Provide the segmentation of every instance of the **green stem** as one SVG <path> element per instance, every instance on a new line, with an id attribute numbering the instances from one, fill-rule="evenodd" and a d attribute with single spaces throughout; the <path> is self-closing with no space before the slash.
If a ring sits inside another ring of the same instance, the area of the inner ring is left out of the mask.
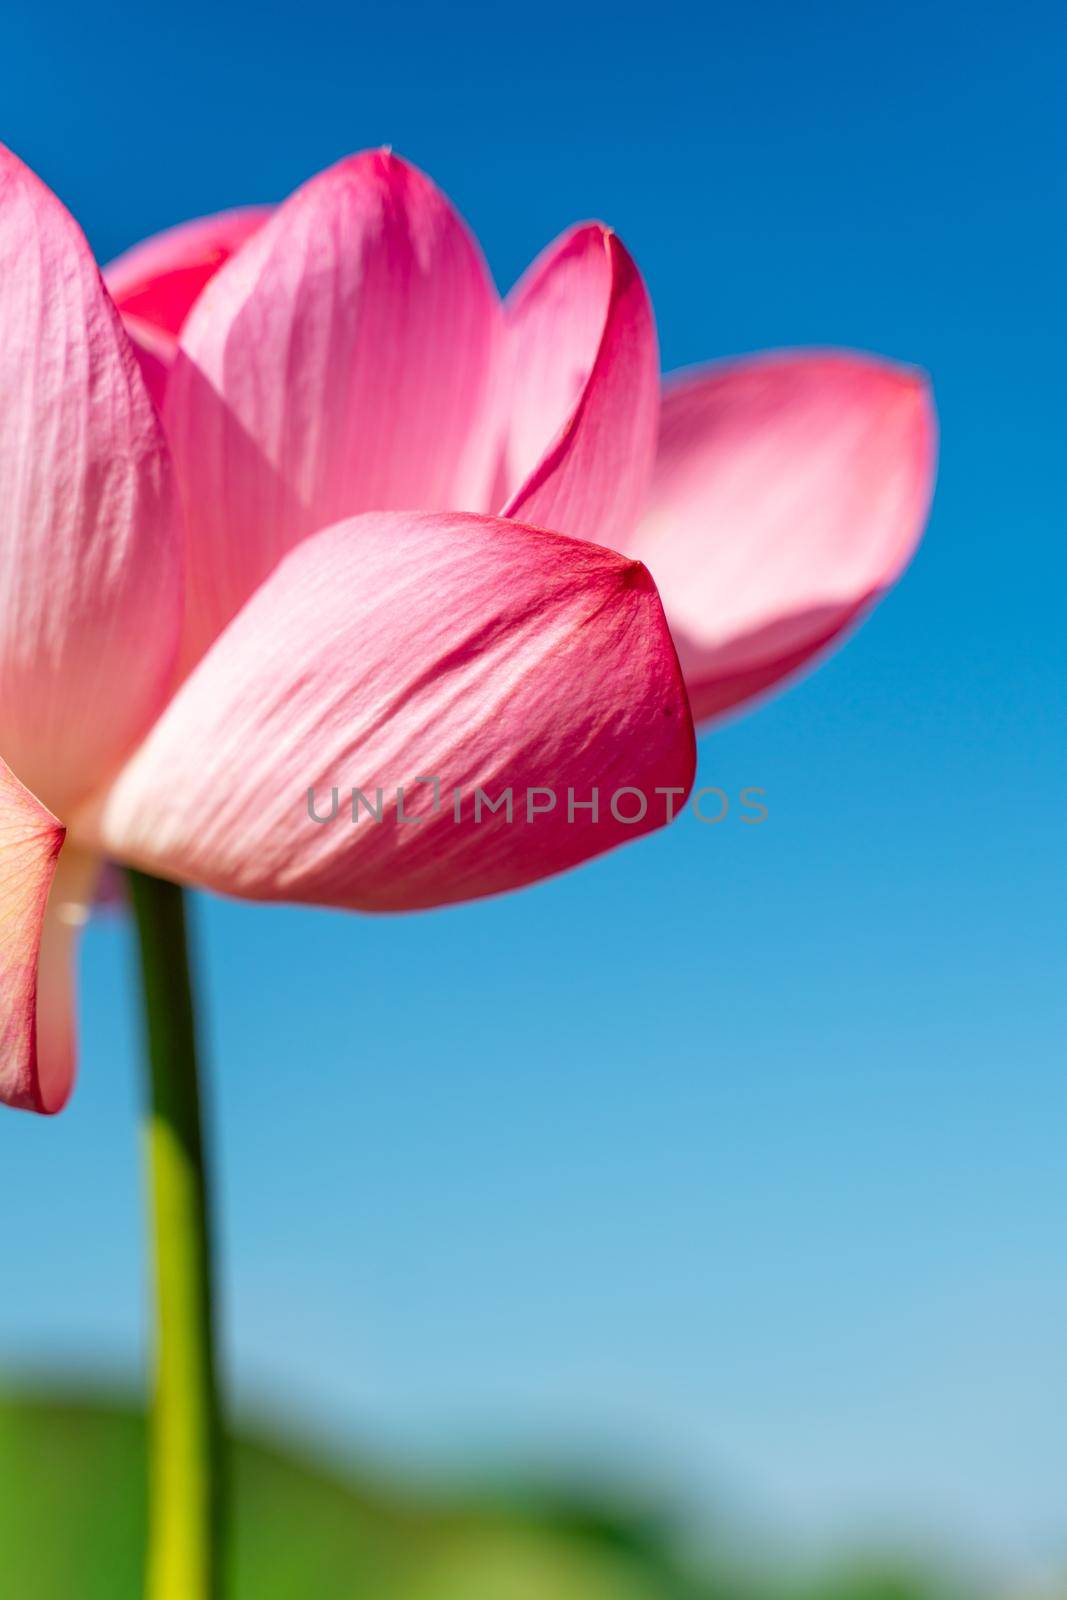
<path id="1" fill-rule="evenodd" d="M 198 1077 L 195 1018 L 189 963 L 183 890 L 179 887 L 131 870 L 127 877 L 138 931 L 149 1066 L 146 1157 L 153 1216 L 155 1313 L 155 1389 L 150 1444 L 149 1523 L 146 1600 L 220 1600 L 223 1491 L 223 1456 L 214 1344 L 211 1235 Z"/>

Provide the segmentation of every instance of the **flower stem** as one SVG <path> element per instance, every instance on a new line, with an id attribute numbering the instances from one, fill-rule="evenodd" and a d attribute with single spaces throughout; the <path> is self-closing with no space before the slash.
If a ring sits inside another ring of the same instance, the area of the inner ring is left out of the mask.
<path id="1" fill-rule="evenodd" d="M 223 1446 L 215 1360 L 211 1231 L 198 1076 L 196 1031 L 183 891 L 174 885 L 131 870 L 127 876 L 138 931 L 149 1071 L 145 1138 L 154 1243 L 155 1389 L 151 1429 L 146 1600 L 219 1600 L 221 1593 L 221 1546 L 223 1499 Z"/>

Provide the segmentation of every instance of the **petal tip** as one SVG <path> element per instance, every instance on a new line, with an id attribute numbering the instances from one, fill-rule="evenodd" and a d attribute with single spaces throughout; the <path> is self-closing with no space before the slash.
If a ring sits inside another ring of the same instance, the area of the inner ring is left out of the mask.
<path id="1" fill-rule="evenodd" d="M 620 560 L 621 564 L 619 570 L 620 586 L 624 589 L 650 590 L 658 593 L 652 576 L 644 562 L 624 555 Z"/>
<path id="2" fill-rule="evenodd" d="M 308 186 L 330 180 L 376 184 L 388 191 L 399 183 L 415 183 L 429 192 L 438 193 L 437 188 L 432 179 L 416 165 L 396 152 L 389 144 L 350 153 L 308 180 Z"/>
<path id="3" fill-rule="evenodd" d="M 889 391 L 893 396 L 921 410 L 933 404 L 933 381 L 927 370 L 916 364 L 886 360 L 882 360 L 877 363 Z M 873 364 L 878 358 L 868 358 Z"/>

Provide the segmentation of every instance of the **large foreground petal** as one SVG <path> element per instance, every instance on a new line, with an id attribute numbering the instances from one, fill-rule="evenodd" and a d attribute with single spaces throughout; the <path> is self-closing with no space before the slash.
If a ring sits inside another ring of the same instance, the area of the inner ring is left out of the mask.
<path id="1" fill-rule="evenodd" d="M 186 222 L 143 240 L 103 269 L 106 284 L 120 312 L 176 338 L 197 298 L 213 276 L 270 215 L 270 207 L 248 206 Z"/>
<path id="2" fill-rule="evenodd" d="M 385 151 L 352 157 L 313 179 L 288 200 L 209 284 L 189 315 L 167 388 L 165 415 L 187 503 L 190 546 L 190 606 L 185 660 L 191 664 L 292 545 L 331 522 L 364 510 L 397 507 L 487 509 L 497 441 L 487 423 L 498 372 L 503 314 L 481 255 L 458 215 L 426 177 Z"/>
<path id="3" fill-rule="evenodd" d="M 170 685 L 182 612 L 181 558 L 166 447 L 132 349 L 78 227 L 52 193 L 10 153 L 0 148 L 0 595 L 0 752 L 20 778 L 59 816 L 108 776 L 152 721 Z"/>
<path id="4" fill-rule="evenodd" d="M 596 546 L 484 516 L 383 513 L 354 518 L 305 542 L 274 572 L 195 669 L 102 803 L 75 824 L 89 842 L 148 870 L 244 897 L 305 901 L 376 910 L 417 908 L 493 894 L 561 870 L 661 824 L 671 813 L 665 787 L 680 807 L 693 777 L 693 733 L 684 687 L 657 593 L 643 566 Z M 353 787 L 383 816 L 377 822 L 361 801 L 353 823 Z M 586 804 L 598 789 L 598 817 Z"/>
<path id="5" fill-rule="evenodd" d="M 668 384 L 662 406 L 660 441 L 649 507 L 636 535 L 622 546 L 647 562 L 661 591 L 698 720 L 726 711 L 800 668 L 877 600 L 899 576 L 917 545 L 928 513 L 935 468 L 936 422 L 928 384 L 920 373 L 877 358 L 841 352 L 797 352 L 754 357 L 717 366 Z"/>
<path id="6" fill-rule="evenodd" d="M 648 295 L 635 264 L 617 237 L 598 223 L 578 227 L 546 250 L 514 291 L 507 304 L 510 371 L 509 425 L 504 468 L 506 495 L 505 515 L 615 547 L 630 535 L 647 491 L 655 450 L 659 400 L 658 352 L 654 321 Z"/>
<path id="7" fill-rule="evenodd" d="M 60 1060 L 41 1061 L 37 1046 L 38 961 L 48 899 L 64 838 L 64 828 L 0 761 L 0 1099 L 11 1105 L 38 1110 L 55 1110 L 65 1097 L 69 1074 L 60 1048 Z"/>

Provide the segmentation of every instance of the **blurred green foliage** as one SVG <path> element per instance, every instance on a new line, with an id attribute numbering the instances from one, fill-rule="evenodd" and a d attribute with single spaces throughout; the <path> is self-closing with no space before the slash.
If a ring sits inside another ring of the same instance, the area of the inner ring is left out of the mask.
<path id="1" fill-rule="evenodd" d="M 736 1562 L 683 1562 L 669 1525 L 648 1510 L 577 1492 L 539 1495 L 498 1488 L 486 1493 L 420 1490 L 376 1476 L 329 1466 L 247 1434 L 233 1444 L 231 1464 L 234 1510 L 229 1556 L 232 1600 L 972 1600 L 919 1574 L 854 1564 L 815 1580 L 799 1580 L 786 1574 L 760 1577 Z M 111 1401 L 21 1392 L 0 1400 L 0 1594 L 23 1600 L 139 1600 L 144 1542 L 144 1423 L 137 1411 Z"/>

